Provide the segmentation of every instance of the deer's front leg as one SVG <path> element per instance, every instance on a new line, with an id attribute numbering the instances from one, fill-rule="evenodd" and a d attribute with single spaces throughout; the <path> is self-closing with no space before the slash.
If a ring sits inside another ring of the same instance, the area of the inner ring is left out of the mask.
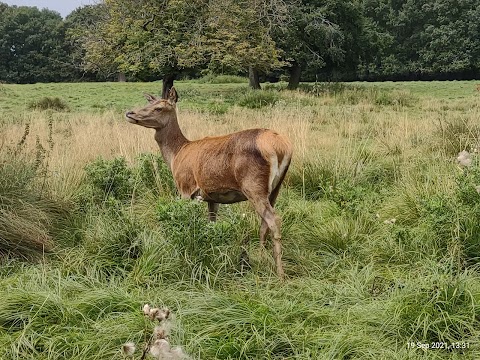
<path id="1" fill-rule="evenodd" d="M 209 220 L 213 222 L 215 222 L 217 217 L 218 207 L 219 209 L 219 203 L 208 201 L 208 210 Z"/>

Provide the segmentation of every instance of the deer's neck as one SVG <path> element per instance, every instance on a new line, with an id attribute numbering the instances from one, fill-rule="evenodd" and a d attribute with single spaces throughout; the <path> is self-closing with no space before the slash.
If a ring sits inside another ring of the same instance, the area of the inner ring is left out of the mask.
<path id="1" fill-rule="evenodd" d="M 157 129 L 155 135 L 155 139 L 159 146 L 164 160 L 171 170 L 172 168 L 172 162 L 174 158 L 183 145 L 184 145 L 190 141 L 185 138 L 178 124 L 177 118 L 175 114 L 170 120 L 167 126 L 161 129 Z"/>

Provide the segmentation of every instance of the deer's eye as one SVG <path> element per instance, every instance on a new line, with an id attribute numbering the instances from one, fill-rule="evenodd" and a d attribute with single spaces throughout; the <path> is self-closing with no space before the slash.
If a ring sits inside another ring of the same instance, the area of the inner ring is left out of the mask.
<path id="1" fill-rule="evenodd" d="M 162 108 L 155 108 L 155 111 L 158 112 L 162 111 L 164 109 Z"/>

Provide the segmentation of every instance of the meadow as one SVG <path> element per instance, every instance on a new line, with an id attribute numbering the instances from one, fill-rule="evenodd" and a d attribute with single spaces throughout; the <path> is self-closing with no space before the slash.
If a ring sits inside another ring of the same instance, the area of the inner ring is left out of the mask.
<path id="1" fill-rule="evenodd" d="M 141 312 L 144 304 L 170 308 L 174 316 L 169 342 L 180 347 L 194 359 L 480 359 L 480 131 L 480 95 L 474 82 L 303 83 L 298 91 L 287 91 L 285 84 L 264 84 L 261 91 L 250 91 L 245 81 L 231 76 L 177 82 L 179 123 L 187 138 L 194 139 L 255 127 L 271 128 L 290 137 L 294 147 L 294 158 L 275 208 L 282 218 L 283 257 L 287 278 L 282 284 L 276 276 L 270 244 L 263 253 L 258 242 L 258 218 L 248 203 L 221 206 L 217 223 L 209 223 L 205 203 L 180 200 L 153 138 L 153 131 L 126 123 L 123 112 L 145 104 L 142 93 L 160 93 L 161 83 L 104 83 L 0 85 L 0 359 L 139 359 L 155 325 Z M 239 262 L 242 244 L 247 238 L 251 269 L 241 270 Z M 120 351 L 125 343 L 134 342 L 138 348 L 132 356 Z M 470 153 L 459 162 L 456 157 L 464 150 Z"/>

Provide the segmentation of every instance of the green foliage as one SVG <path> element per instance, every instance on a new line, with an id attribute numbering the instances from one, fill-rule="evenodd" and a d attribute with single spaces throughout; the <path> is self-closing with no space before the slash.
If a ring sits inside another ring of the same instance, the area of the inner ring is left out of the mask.
<path id="1" fill-rule="evenodd" d="M 338 72 L 354 72 L 362 52 L 363 38 L 362 34 L 363 30 L 363 16 L 358 2 L 329 0 L 327 1 L 301 1 L 291 4 L 289 8 L 290 19 L 274 29 L 274 38 L 282 52 L 283 57 L 288 61 L 290 66 L 286 68 L 290 74 L 289 89 L 297 89 L 301 74 L 312 82 L 319 74 L 328 73 L 321 78 L 331 79 L 333 71 L 342 69 Z"/>
<path id="2" fill-rule="evenodd" d="M 106 15 L 96 24 L 85 31 L 82 43 L 86 52 L 84 57 L 87 69 L 110 74 L 120 72 L 146 79 L 153 76 L 177 74 L 185 70 L 209 69 L 214 72 L 228 72 L 237 73 L 251 66 L 267 71 L 279 66 L 278 51 L 269 34 L 270 22 L 277 19 L 279 12 L 276 6 L 247 0 L 240 3 L 231 1 L 210 3 L 203 0 L 191 1 L 178 1 L 160 4 L 154 0 L 145 1 L 139 6 L 137 2 L 129 0 L 105 2 Z"/>
<path id="3" fill-rule="evenodd" d="M 323 96 L 327 94 L 330 95 L 334 95 L 345 91 L 347 87 L 346 83 L 338 82 L 316 82 L 312 83 L 303 83 L 299 85 L 299 90 L 303 91 L 314 96 Z"/>
<path id="4" fill-rule="evenodd" d="M 336 100 L 342 104 L 350 104 L 352 105 L 362 103 L 370 103 L 381 106 L 389 106 L 406 107 L 414 105 L 418 99 L 406 91 L 399 91 L 395 90 L 391 92 L 379 90 L 379 89 L 368 87 L 353 87 L 347 88 L 343 91 L 336 93 Z"/>
<path id="5" fill-rule="evenodd" d="M 299 89 L 314 96 L 322 96 L 329 95 L 334 96 L 337 102 L 344 104 L 355 105 L 361 103 L 371 103 L 375 105 L 384 106 L 410 107 L 418 103 L 418 97 L 414 96 L 410 91 L 397 89 L 382 89 L 369 86 L 354 84 L 355 85 L 338 82 L 316 82 L 314 83 L 306 83 L 300 84 Z"/>
<path id="6" fill-rule="evenodd" d="M 64 44 L 65 36 L 62 18 L 58 13 L 46 9 L 40 10 L 36 7 L 16 6 L 7 6 L 0 13 L 0 61 L 0 80 L 14 83 L 57 82 L 72 79 L 72 73 L 77 74 L 76 69 L 64 60 L 69 56 Z"/>
<path id="7" fill-rule="evenodd" d="M 94 199 L 98 201 L 102 201 L 110 199 L 124 201 L 130 199 L 133 194 L 132 171 L 127 165 L 125 158 L 116 158 L 112 160 L 105 160 L 100 158 L 94 162 L 87 165 L 85 169 L 86 175 L 87 185 L 90 186 L 90 192 Z"/>
<path id="8" fill-rule="evenodd" d="M 58 97 L 44 97 L 40 99 L 35 101 L 30 102 L 27 107 L 30 109 L 43 110 L 50 110 L 48 109 L 59 111 L 67 111 L 69 110 L 69 106 L 67 105 L 65 101 Z"/>
<path id="9" fill-rule="evenodd" d="M 140 241 L 142 237 L 142 227 L 139 221 L 121 209 L 117 210 L 114 206 L 109 206 L 101 210 L 92 208 L 87 215 L 84 221 L 85 230 L 83 236 L 83 246 L 86 256 L 93 260 L 87 260 L 91 267 L 93 266 L 104 275 L 109 276 L 116 274 L 120 275 L 125 271 L 131 270 L 133 266 L 134 260 L 141 256 L 141 246 Z"/>
<path id="10" fill-rule="evenodd" d="M 173 177 L 170 170 L 163 159 L 161 155 L 149 154 L 140 154 L 137 159 L 133 171 L 137 181 L 147 189 L 151 191 L 156 195 L 165 196 L 172 196 L 177 193 Z"/>
<path id="11" fill-rule="evenodd" d="M 206 215 L 206 203 L 188 200 L 184 201 L 177 201 L 171 202 L 160 202 L 157 207 L 157 216 L 162 225 L 165 236 L 172 245 L 182 262 L 182 272 L 186 278 L 191 278 L 199 281 L 204 279 L 215 278 L 216 274 L 235 270 L 241 253 L 240 246 L 244 240 L 250 238 L 252 229 L 240 214 L 231 213 L 228 217 L 216 222 L 210 222 Z"/>
<path id="12" fill-rule="evenodd" d="M 364 13 L 366 17 L 366 37 L 369 42 L 368 48 L 373 51 L 365 53 L 365 59 L 360 70 L 360 75 L 366 78 L 417 79 L 442 78 L 446 79 L 465 76 L 470 78 L 478 67 L 477 59 L 480 53 L 480 44 L 478 40 L 479 27 L 476 18 L 480 15 L 476 0 L 463 1 L 460 5 L 450 0 L 437 0 L 433 2 L 406 2 L 395 4 L 385 0 L 363 1 Z"/>
<path id="13" fill-rule="evenodd" d="M 36 162 L 32 159 L 17 153 L 0 159 L 0 258 L 4 256 L 11 256 L 28 258 L 36 256 L 52 249 L 54 243 L 53 236 L 58 233 L 56 230 L 58 225 L 67 218 L 67 205 L 49 194 L 46 188 L 44 175 Z"/>
<path id="14" fill-rule="evenodd" d="M 107 1 L 100 4 L 84 6 L 75 10 L 64 20 L 56 12 L 23 6 L 19 7 L 2 4 L 0 16 L 0 81 L 20 83 L 116 79 L 120 73 L 131 79 L 153 80 L 166 75 L 184 75 L 196 77 L 199 73 L 244 74 L 251 68 L 269 75 L 273 70 L 280 77 L 278 70 L 290 74 L 289 89 L 296 89 L 300 79 L 312 81 L 317 80 L 391 79 L 398 80 L 475 78 L 479 68 L 477 60 L 480 56 L 480 29 L 476 19 L 480 17 L 480 11 L 475 0 L 465 0 L 460 4 L 447 0 L 394 3 L 388 0 L 340 1 L 336 0 L 318 1 L 251 1 L 208 1 L 204 0 L 164 2 L 153 0 L 143 1 L 141 5 L 131 0 Z M 237 77 L 212 81 L 241 81 Z"/>
<path id="15" fill-rule="evenodd" d="M 238 105 L 252 109 L 257 109 L 268 106 L 272 106 L 276 104 L 280 98 L 279 92 L 271 91 L 253 91 L 251 90 L 238 99 Z"/>
<path id="16" fill-rule="evenodd" d="M 365 211 L 365 204 L 372 205 L 368 202 L 374 197 L 379 200 L 383 189 L 392 185 L 397 177 L 397 169 L 393 159 L 386 159 L 380 161 L 360 151 L 351 160 L 348 164 L 339 164 L 331 160 L 319 159 L 305 163 L 301 168 L 293 167 L 288 176 L 288 184 L 306 199 L 311 200 L 327 199 L 337 204 L 342 208 L 352 212 Z"/>
<path id="17" fill-rule="evenodd" d="M 246 83 L 248 80 L 244 77 L 239 76 L 235 75 L 216 75 L 212 73 L 209 74 L 204 76 L 197 80 L 200 83 L 218 84 L 233 83 Z"/>
<path id="18" fill-rule="evenodd" d="M 171 197 L 176 193 L 176 188 L 170 170 L 160 155 L 148 154 L 140 154 L 132 166 L 128 166 L 125 158 L 121 157 L 115 158 L 111 160 L 107 160 L 100 158 L 85 167 L 86 179 L 82 197 L 83 201 L 92 202 L 97 204 L 104 203 L 119 204 L 131 200 L 135 195 L 140 196 L 146 192 L 150 192 L 156 196 Z"/>

